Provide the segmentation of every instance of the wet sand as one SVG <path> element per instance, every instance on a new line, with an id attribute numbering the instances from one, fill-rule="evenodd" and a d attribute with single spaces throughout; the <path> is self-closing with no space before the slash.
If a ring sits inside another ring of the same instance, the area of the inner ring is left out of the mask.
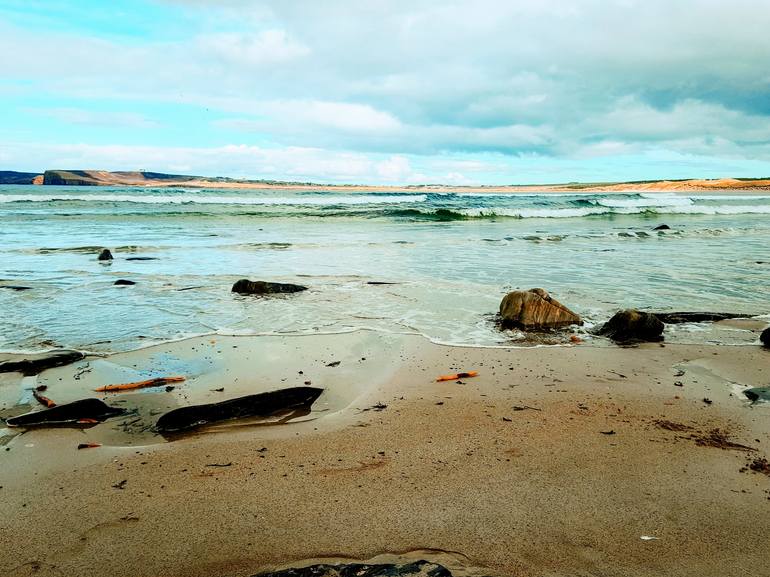
<path id="1" fill-rule="evenodd" d="M 93 370 L 74 379 L 82 363 L 47 371 L 31 382 L 48 382 L 47 394 L 63 401 L 85 393 L 94 382 L 132 376 L 131 370 L 190 371 L 190 380 L 170 393 L 153 391 L 100 397 L 112 403 L 118 400 L 159 410 L 166 406 L 311 382 L 329 391 L 299 423 L 225 427 L 170 442 L 108 422 L 88 430 L 57 429 L 32 431 L 8 440 L 0 455 L 0 575 L 129 576 L 243 576 L 282 566 L 306 564 L 319 559 L 424 558 L 452 565 L 457 574 L 526 576 L 585 575 L 769 575 L 767 536 L 770 532 L 770 476 L 740 469 L 754 458 L 770 457 L 770 406 L 748 404 L 740 388 L 769 384 L 770 352 L 757 347 L 646 345 L 634 348 L 576 346 L 521 349 L 460 348 L 436 345 L 420 337 L 361 332 L 344 335 L 194 339 L 90 361 Z M 718 427 L 733 441 L 757 450 L 728 450 L 696 443 Z M 6 404 L 23 389 L 18 375 L 4 375 L 0 382 L 0 398 Z M 477 378 L 436 383 L 437 374 L 478 369 Z M 78 442 L 103 441 L 103 447 L 77 451 Z"/>

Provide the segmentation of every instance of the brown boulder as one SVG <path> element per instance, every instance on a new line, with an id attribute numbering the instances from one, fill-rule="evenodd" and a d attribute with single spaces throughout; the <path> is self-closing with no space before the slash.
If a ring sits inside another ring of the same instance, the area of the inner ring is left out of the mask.
<path id="1" fill-rule="evenodd" d="M 556 328 L 575 324 L 582 325 L 581 317 L 550 296 L 544 289 L 535 288 L 528 291 L 515 291 L 508 294 L 504 297 L 500 305 L 501 324 L 504 328 L 541 329 Z"/>
<path id="2" fill-rule="evenodd" d="M 627 309 L 617 313 L 599 330 L 598 334 L 608 337 L 617 342 L 623 342 L 627 343 L 644 341 L 653 342 L 663 341 L 664 323 L 654 314 L 639 311 L 635 309 Z"/>

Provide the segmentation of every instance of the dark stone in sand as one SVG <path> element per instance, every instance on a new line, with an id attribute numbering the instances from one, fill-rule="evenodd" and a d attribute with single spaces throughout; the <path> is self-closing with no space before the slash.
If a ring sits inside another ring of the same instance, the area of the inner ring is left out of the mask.
<path id="1" fill-rule="evenodd" d="M 98 260 L 101 261 L 109 261 L 113 260 L 113 255 L 112 255 L 110 250 L 108 249 L 103 249 L 99 255 L 98 256 Z"/>
<path id="2" fill-rule="evenodd" d="M 661 321 L 666 324 L 678 324 L 694 322 L 712 322 L 736 318 L 746 318 L 751 315 L 740 313 L 723 313 L 701 312 L 677 312 L 663 313 L 655 312 L 654 315 Z"/>
<path id="3" fill-rule="evenodd" d="M 277 571 L 258 574 L 252 577 L 405 577 L 409 576 L 430 577 L 452 577 L 452 573 L 448 569 L 441 565 L 422 560 L 403 564 L 367 564 L 357 563 L 335 564 L 318 564 L 304 567 L 283 569 Z"/>
<path id="4" fill-rule="evenodd" d="M 251 281 L 247 279 L 242 279 L 233 284 L 232 291 L 241 294 L 254 294 L 258 295 L 273 294 L 293 293 L 307 290 L 307 287 L 295 284 L 267 282 L 263 281 Z"/>
<path id="5" fill-rule="evenodd" d="M 753 402 L 762 401 L 770 401 L 770 386 L 766 386 L 764 387 L 759 387 L 748 389 L 742 392 L 744 395 Z"/>
<path id="6" fill-rule="evenodd" d="M 631 309 L 617 312 L 607 323 L 605 323 L 597 333 L 608 337 L 617 342 L 627 343 L 644 341 L 657 342 L 663 340 L 662 333 L 665 325 L 653 314 Z"/>
<path id="7" fill-rule="evenodd" d="M 121 286 L 129 286 L 134 285 L 137 283 L 136 282 L 129 280 L 123 279 L 119 279 L 114 282 L 114 285 Z"/>
<path id="8" fill-rule="evenodd" d="M 66 365 L 83 359 L 85 355 L 78 351 L 60 350 L 19 360 L 13 360 L 0 362 L 0 373 L 11 372 L 20 372 L 27 376 L 35 375 L 47 369 Z"/>
<path id="9" fill-rule="evenodd" d="M 322 393 L 323 389 L 311 387 L 293 387 L 275 391 L 240 397 L 220 402 L 179 408 L 166 413 L 159 418 L 156 424 L 156 430 L 162 433 L 173 433 L 192 429 L 202 425 L 228 420 L 251 417 L 265 417 L 288 410 L 304 408 L 309 408 Z"/>
<path id="10" fill-rule="evenodd" d="M 770 327 L 768 327 L 762 332 L 760 336 L 760 340 L 764 346 L 764 347 L 769 348 L 770 348 Z"/>
<path id="11" fill-rule="evenodd" d="M 0 285 L 0 288 L 12 290 L 19 291 L 31 290 L 32 287 L 16 285 Z"/>
<path id="12" fill-rule="evenodd" d="M 653 228 L 653 230 L 657 231 L 662 230 L 669 230 L 672 228 L 668 225 L 666 224 L 662 224 Z"/>
<path id="13" fill-rule="evenodd" d="M 129 261 L 141 261 L 158 260 L 158 258 L 156 257 L 127 257 L 126 260 Z"/>
<path id="14" fill-rule="evenodd" d="M 110 418 L 124 413 L 125 409 L 112 407 L 97 398 L 88 398 L 69 403 L 7 419 L 6 423 L 13 427 L 35 427 L 85 424 L 77 422 L 83 419 L 92 419 L 100 422 Z"/>

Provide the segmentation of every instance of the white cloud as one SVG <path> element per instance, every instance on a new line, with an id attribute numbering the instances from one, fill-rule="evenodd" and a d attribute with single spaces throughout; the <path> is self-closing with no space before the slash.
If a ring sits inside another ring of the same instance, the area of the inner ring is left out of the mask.
<path id="1" fill-rule="evenodd" d="M 258 66 L 281 64 L 306 56 L 311 52 L 309 48 L 290 38 L 285 30 L 266 30 L 256 34 L 232 33 L 221 33 L 197 37 L 198 48 L 205 55 L 211 55 L 235 65 Z"/>

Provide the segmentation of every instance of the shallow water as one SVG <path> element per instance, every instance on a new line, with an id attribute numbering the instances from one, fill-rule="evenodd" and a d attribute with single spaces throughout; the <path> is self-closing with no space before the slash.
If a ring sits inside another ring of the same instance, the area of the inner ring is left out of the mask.
<path id="1" fill-rule="evenodd" d="M 437 341 L 461 344 L 494 345 L 515 342 L 521 334 L 497 331 L 492 320 L 502 296 L 510 289 L 542 286 L 593 324 L 604 321 L 618 308 L 725 311 L 761 315 L 770 313 L 765 291 L 770 274 L 770 195 L 640 194 L 442 194 L 419 188 L 401 193 L 308 191 L 0 186 L 0 285 L 27 285 L 31 290 L 0 289 L 0 350 L 37 350 L 59 346 L 98 351 L 128 350 L 149 343 L 203 333 L 301 333 L 336 332 L 365 327 L 397 332 L 419 332 Z M 667 338 L 674 341 L 744 343 L 756 341 L 755 333 L 735 328 L 692 325 L 669 328 Z M 230 287 L 239 278 L 295 282 L 311 287 L 299 295 L 262 299 L 231 294 Z M 95 259 L 102 246 L 110 248 L 116 259 L 107 265 Z M 133 279 L 135 286 L 115 287 L 115 279 Z M 130 261 L 125 258 L 140 256 L 157 260 Z M 672 230 L 651 230 L 663 222 Z M 398 284 L 369 285 L 372 280 Z"/>

